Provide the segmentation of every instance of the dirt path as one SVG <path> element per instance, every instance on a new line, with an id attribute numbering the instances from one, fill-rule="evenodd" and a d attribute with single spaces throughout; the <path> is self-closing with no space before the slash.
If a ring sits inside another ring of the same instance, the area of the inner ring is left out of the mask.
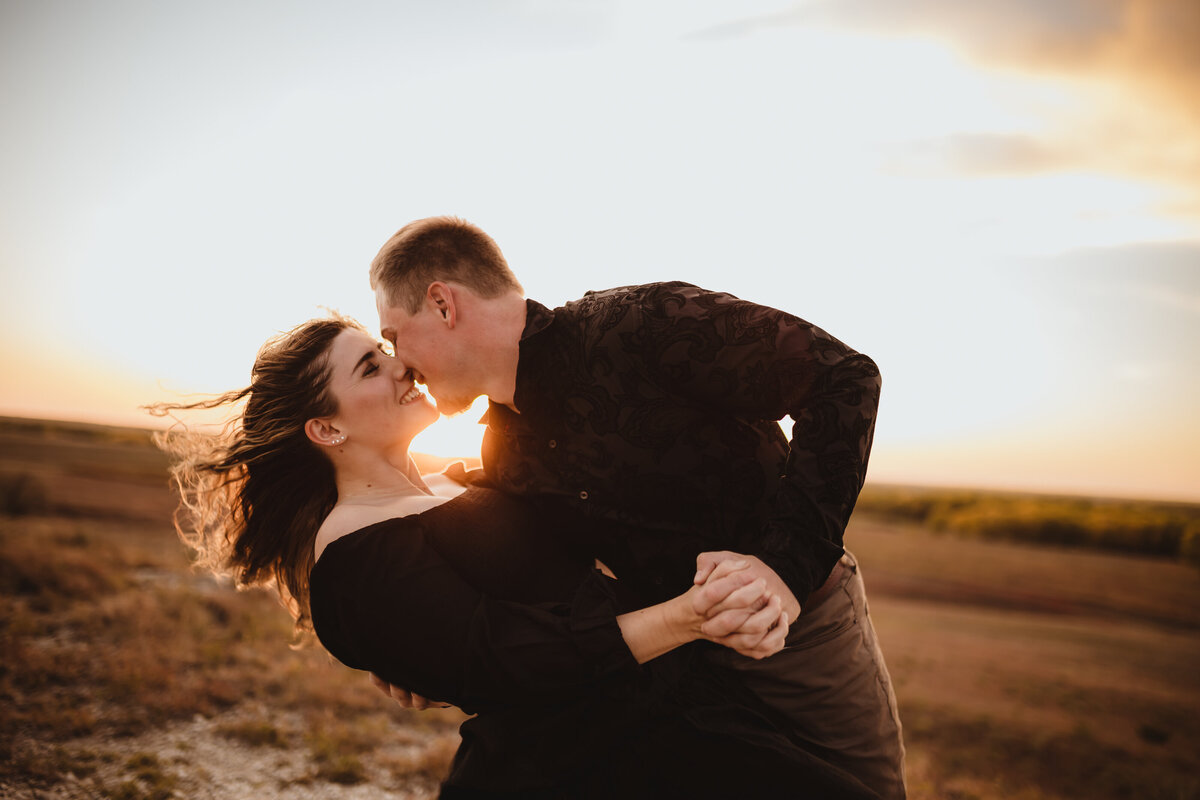
<path id="1" fill-rule="evenodd" d="M 425 800 L 437 795 L 437 781 L 421 775 L 397 776 L 389 766 L 420 759 L 424 750 L 445 745 L 446 734 L 416 733 L 410 742 L 380 746 L 374 758 L 362 760 L 368 780 L 349 786 L 315 778 L 315 768 L 306 747 L 251 746 L 222 734 L 222 728 L 234 722 L 235 713 L 208 719 L 202 717 L 123 739 L 88 737 L 57 744 L 58 758 L 65 767 L 60 781 L 42 789 L 30 784 L 0 784 L 0 797 L 16 800 L 80 800 L 107 797 L 127 799 L 181 797 L 204 800 Z M 276 722 L 291 729 L 304 724 L 299 715 L 282 715 Z"/>

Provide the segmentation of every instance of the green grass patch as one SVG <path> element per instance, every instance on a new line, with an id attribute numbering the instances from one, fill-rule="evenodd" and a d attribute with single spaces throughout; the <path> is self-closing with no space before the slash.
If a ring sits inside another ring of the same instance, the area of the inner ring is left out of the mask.
<path id="1" fill-rule="evenodd" d="M 1200 505 L 1146 501 L 1046 496 L 998 492 L 895 487 L 870 484 L 864 489 L 856 509 L 867 514 L 912 522 L 934 530 L 986 539 L 1054 545 L 1177 558 L 1200 565 Z"/>

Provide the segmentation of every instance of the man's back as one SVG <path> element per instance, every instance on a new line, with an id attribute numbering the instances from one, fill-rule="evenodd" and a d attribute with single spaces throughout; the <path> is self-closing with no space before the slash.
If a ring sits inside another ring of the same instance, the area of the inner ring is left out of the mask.
<path id="1" fill-rule="evenodd" d="M 863 480 L 878 396 L 878 372 L 872 362 L 813 326 L 782 312 L 682 283 L 662 283 L 595 292 L 553 311 L 531 301 L 521 347 L 515 402 L 520 414 L 493 404 L 482 454 L 489 482 L 504 490 L 570 504 L 600 523 L 594 530 L 613 565 L 644 576 L 665 595 L 686 587 L 698 552 L 725 549 L 758 554 L 802 590 L 817 587 L 841 554 L 842 532 Z M 799 421 L 801 453 L 790 447 L 776 421 L 788 413 Z"/>

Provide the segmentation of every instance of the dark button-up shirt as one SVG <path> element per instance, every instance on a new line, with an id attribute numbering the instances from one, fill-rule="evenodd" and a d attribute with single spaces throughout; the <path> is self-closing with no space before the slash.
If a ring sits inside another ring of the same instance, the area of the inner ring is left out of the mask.
<path id="1" fill-rule="evenodd" d="M 864 480 L 880 391 L 879 371 L 873 361 L 816 327 L 790 314 L 677 281 L 592 292 L 555 310 L 527 300 L 527 322 L 522 336 L 513 409 L 491 403 L 482 451 L 486 482 L 502 490 L 574 507 L 585 515 L 578 535 L 626 581 L 632 581 L 643 599 L 664 599 L 690 586 L 698 552 L 727 549 L 759 556 L 785 580 L 801 603 L 823 582 L 842 553 L 843 532 Z M 777 422 L 787 414 L 795 421 L 790 447 Z"/>

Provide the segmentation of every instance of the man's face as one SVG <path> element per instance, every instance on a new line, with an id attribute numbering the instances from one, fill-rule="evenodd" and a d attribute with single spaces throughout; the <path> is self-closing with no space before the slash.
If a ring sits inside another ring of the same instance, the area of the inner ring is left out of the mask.
<path id="1" fill-rule="evenodd" d="M 424 303 L 417 313 L 410 315 L 404 307 L 390 305 L 384 291 L 380 289 L 375 292 L 382 336 L 392 344 L 396 358 L 413 371 L 415 379 L 426 386 L 437 404 L 438 411 L 448 416 L 464 412 L 483 391 L 472 383 L 476 383 L 470 360 L 460 354 L 462 345 L 437 308 L 431 303 Z"/>

